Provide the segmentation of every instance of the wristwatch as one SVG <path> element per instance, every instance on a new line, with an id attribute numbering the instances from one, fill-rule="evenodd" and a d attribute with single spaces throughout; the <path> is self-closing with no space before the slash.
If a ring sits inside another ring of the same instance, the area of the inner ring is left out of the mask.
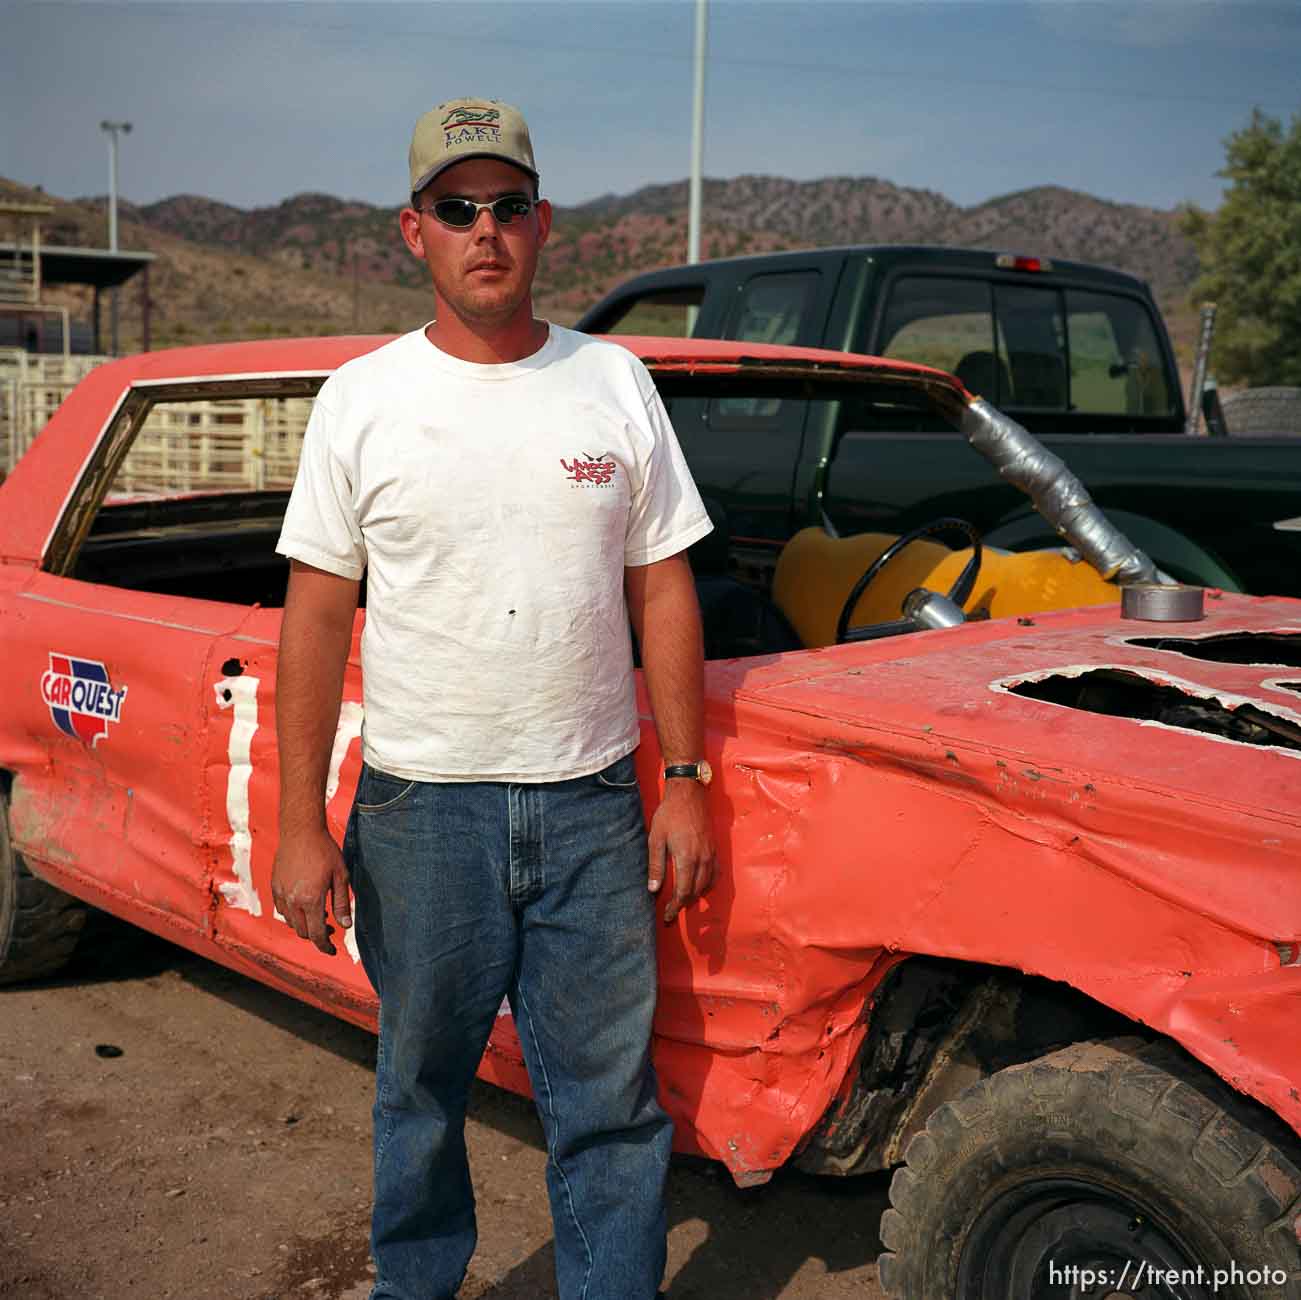
<path id="1" fill-rule="evenodd" d="M 702 759 L 696 762 L 666 765 L 663 772 L 665 779 L 676 778 L 692 779 L 703 785 L 709 785 L 712 780 L 713 774 L 711 766 L 707 761 Z"/>

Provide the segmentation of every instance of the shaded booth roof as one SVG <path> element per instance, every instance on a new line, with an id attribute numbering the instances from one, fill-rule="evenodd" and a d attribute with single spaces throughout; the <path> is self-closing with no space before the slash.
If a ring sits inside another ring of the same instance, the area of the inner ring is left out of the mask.
<path id="1" fill-rule="evenodd" d="M 119 287 L 142 271 L 144 275 L 141 298 L 142 332 L 142 351 L 150 348 L 150 312 L 148 269 L 157 256 L 151 252 L 111 250 L 86 247 L 40 245 L 39 250 L 39 284 L 46 285 L 79 284 L 92 286 L 94 292 L 93 351 L 100 354 L 100 292 Z M 0 260 L 18 258 L 29 251 L 25 246 L 11 242 L 0 242 Z M 50 310 L 38 303 L 16 306 L 17 315 L 43 316 Z M 7 312 L 0 319 L 0 329 L 6 329 L 6 318 L 15 319 Z"/>
<path id="2" fill-rule="evenodd" d="M 156 255 L 148 252 L 120 251 L 81 247 L 43 246 L 40 251 L 42 281 L 46 284 L 88 284 L 98 289 L 113 288 L 121 285 L 155 260 Z"/>

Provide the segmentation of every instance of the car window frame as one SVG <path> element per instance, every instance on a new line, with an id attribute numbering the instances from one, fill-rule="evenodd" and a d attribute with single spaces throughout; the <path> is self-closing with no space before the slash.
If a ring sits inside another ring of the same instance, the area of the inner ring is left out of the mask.
<path id="1" fill-rule="evenodd" d="M 62 577 L 72 577 L 79 556 L 120 467 L 155 406 L 169 401 L 269 397 L 314 397 L 331 372 L 326 371 L 277 375 L 243 375 L 186 380 L 137 380 L 124 391 L 63 506 L 42 557 L 40 571 Z"/>

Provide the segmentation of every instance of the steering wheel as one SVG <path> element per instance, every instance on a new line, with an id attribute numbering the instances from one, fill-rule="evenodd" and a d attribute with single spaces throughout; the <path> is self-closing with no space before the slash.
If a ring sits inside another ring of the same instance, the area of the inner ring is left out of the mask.
<path id="1" fill-rule="evenodd" d="M 923 625 L 913 617 L 850 628 L 849 621 L 855 607 L 864 592 L 894 558 L 914 542 L 949 534 L 960 534 L 972 547 L 972 556 L 947 593 L 947 599 L 959 607 L 971 596 L 982 561 L 982 542 L 975 526 L 965 520 L 954 517 L 942 517 L 900 536 L 875 559 L 855 584 L 848 596 L 837 621 L 836 644 L 876 639 L 920 629 Z"/>

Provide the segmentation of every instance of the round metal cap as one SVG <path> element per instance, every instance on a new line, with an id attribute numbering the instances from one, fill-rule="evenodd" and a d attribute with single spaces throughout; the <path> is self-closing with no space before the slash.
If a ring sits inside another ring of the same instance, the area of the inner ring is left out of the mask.
<path id="1" fill-rule="evenodd" d="M 1128 585 L 1122 589 L 1121 613 L 1123 618 L 1160 622 L 1197 621 L 1205 617 L 1203 588 L 1176 584 L 1142 584 Z"/>

